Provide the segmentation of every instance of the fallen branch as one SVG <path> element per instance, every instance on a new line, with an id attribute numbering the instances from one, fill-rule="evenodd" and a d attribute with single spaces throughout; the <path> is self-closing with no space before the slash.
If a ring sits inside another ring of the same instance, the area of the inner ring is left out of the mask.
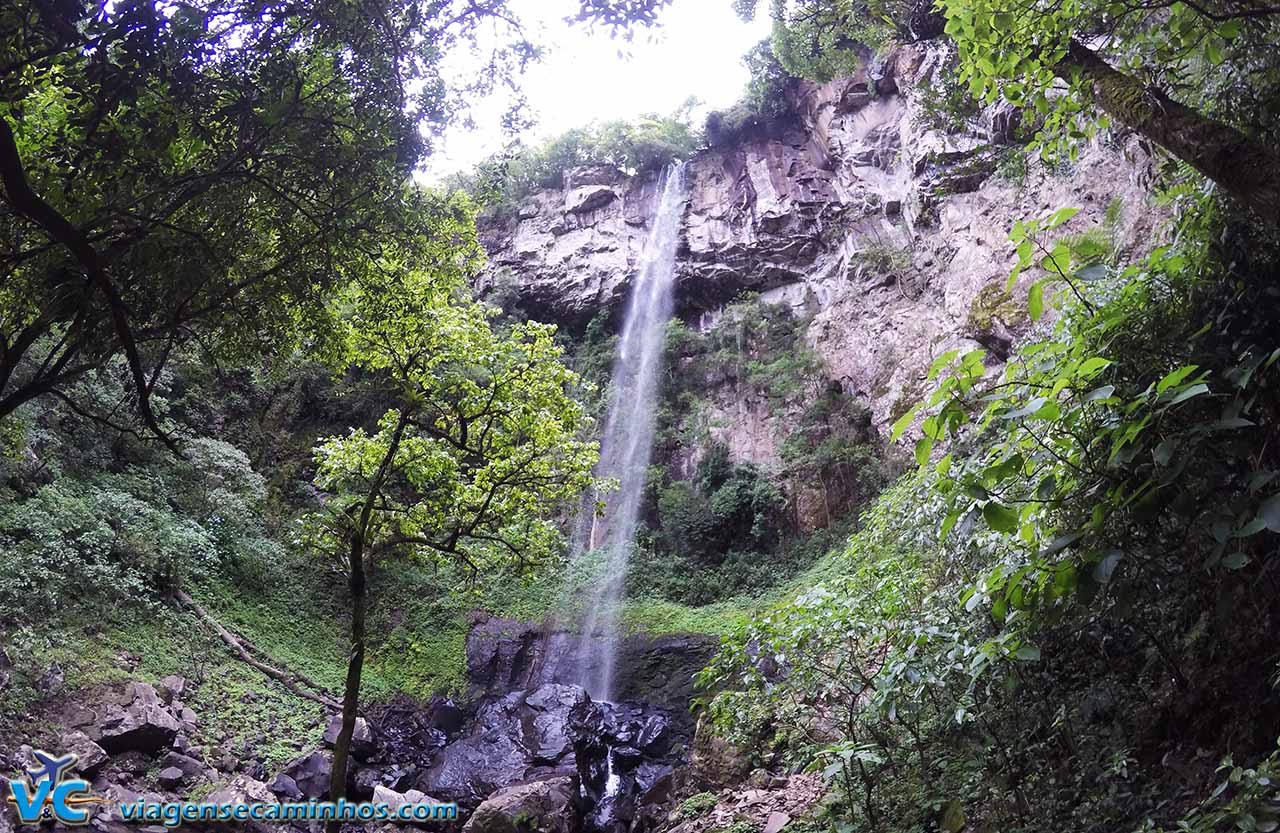
<path id="1" fill-rule="evenodd" d="M 341 704 L 325 693 L 323 688 L 303 675 L 284 671 L 267 664 L 255 657 L 254 652 L 265 657 L 265 652 L 230 631 L 185 592 L 176 589 L 175 596 L 179 602 L 188 607 L 203 621 L 210 625 L 226 645 L 244 662 L 282 685 L 294 695 L 317 703 L 328 709 L 336 711 L 341 710 Z"/>

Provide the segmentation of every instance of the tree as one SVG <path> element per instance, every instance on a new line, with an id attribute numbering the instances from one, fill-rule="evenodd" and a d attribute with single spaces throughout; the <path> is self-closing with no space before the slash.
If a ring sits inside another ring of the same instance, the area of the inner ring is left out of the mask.
<path id="1" fill-rule="evenodd" d="M 944 23 L 930 0 L 769 0 L 769 13 L 773 21 L 771 42 L 773 54 L 783 69 L 794 76 L 822 82 L 854 74 L 870 57 L 871 50 L 894 41 L 911 42 L 937 37 Z M 744 20 L 752 20 L 757 12 L 762 0 L 734 0 L 735 9 Z"/>
<path id="2" fill-rule="evenodd" d="M 468 300 L 466 282 L 481 261 L 470 208 L 460 196 L 437 205 L 432 238 L 412 267 L 398 259 L 384 261 L 378 273 L 353 283 L 341 297 L 345 346 L 341 366 L 358 368 L 385 383 L 387 397 L 394 403 L 371 432 L 360 428 L 317 445 L 318 485 L 330 495 L 324 512 L 310 519 L 314 542 L 343 560 L 351 598 L 351 649 L 344 693 L 342 727 L 336 743 L 330 796 L 344 796 L 348 753 L 356 719 L 366 638 L 367 576 L 372 565 L 392 555 L 459 563 L 477 577 L 503 564 L 526 568 L 556 552 L 561 536 L 547 516 L 566 505 L 590 482 L 596 446 L 577 438 L 586 421 L 584 409 L 568 395 L 577 377 L 560 362 L 562 350 L 554 342 L 554 326 L 530 322 L 502 330 L 492 324 L 493 310 Z"/>
<path id="3" fill-rule="evenodd" d="M 0 420 L 39 395 L 67 398 L 71 383 L 116 355 L 125 355 L 139 414 L 148 429 L 175 448 L 148 402 L 167 359 L 185 345 L 197 344 L 216 361 L 239 361 L 334 336 L 328 294 L 390 243 L 405 244 L 420 235 L 403 185 L 431 148 L 427 137 L 448 123 L 467 98 L 513 81 L 520 68 L 538 54 L 502 0 L 309 0 L 196 0 L 180 3 L 17 0 L 0 10 L 0 154 Z M 652 23 L 659 0 L 589 0 L 578 18 L 617 27 Z M 477 57 L 485 66 L 459 84 L 444 75 L 444 61 L 461 48 L 479 52 L 477 33 L 482 26 L 494 47 Z"/>
<path id="4" fill-rule="evenodd" d="M 1021 0 L 943 0 L 948 20 L 946 30 L 959 45 L 963 76 L 974 93 L 991 101 L 1001 94 L 1015 105 L 1032 107 L 1045 118 L 1039 138 L 1042 145 L 1058 150 L 1093 131 L 1095 106 L 1124 126 L 1154 141 L 1213 181 L 1272 225 L 1280 223 L 1280 156 L 1266 138 L 1258 136 L 1245 113 L 1212 112 L 1215 90 L 1224 84 L 1242 81 L 1266 97 L 1275 86 L 1278 71 L 1272 54 L 1280 9 L 1231 0 L 1206 5 L 1178 2 L 1079 2 L 1050 7 Z M 1190 104 L 1176 99 L 1166 90 L 1185 88 Z"/>

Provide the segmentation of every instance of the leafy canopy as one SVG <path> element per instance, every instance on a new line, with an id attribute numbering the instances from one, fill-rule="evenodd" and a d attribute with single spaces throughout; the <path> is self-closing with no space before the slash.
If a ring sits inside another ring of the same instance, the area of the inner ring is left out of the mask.
<path id="1" fill-rule="evenodd" d="M 411 264 L 389 259 L 369 279 L 353 282 L 337 301 L 343 316 L 344 350 L 338 364 L 375 375 L 395 404 L 371 431 L 359 427 L 316 446 L 317 483 L 332 495 L 324 512 L 311 518 L 315 530 L 344 540 L 361 506 L 374 494 L 369 528 L 361 531 L 371 557 L 400 547 L 428 558 L 459 559 L 477 573 L 496 563 L 532 564 L 554 552 L 560 536 L 549 516 L 590 482 L 596 446 L 580 438 L 587 420 L 583 407 L 569 395 L 577 376 L 563 365 L 553 326 L 528 321 L 505 329 L 495 325 L 493 309 L 469 300 L 467 281 L 481 261 L 470 207 L 460 195 L 441 205 L 427 257 Z"/>

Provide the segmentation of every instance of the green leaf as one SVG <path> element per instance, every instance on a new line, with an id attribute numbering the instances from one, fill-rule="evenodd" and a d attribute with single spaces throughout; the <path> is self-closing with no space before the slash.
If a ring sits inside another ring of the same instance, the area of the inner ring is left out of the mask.
<path id="1" fill-rule="evenodd" d="M 1156 392 L 1162 393 L 1174 386 L 1179 384 L 1193 372 L 1197 369 L 1198 365 L 1185 365 L 1168 374 L 1157 383 Z"/>
<path id="2" fill-rule="evenodd" d="M 1066 222 L 1078 214 L 1080 209 L 1072 207 L 1065 207 L 1057 210 L 1042 221 L 1041 227 L 1047 230 L 1058 226 Z"/>
<path id="3" fill-rule="evenodd" d="M 1044 308 L 1043 291 L 1043 281 L 1037 281 L 1030 286 L 1028 300 L 1028 310 L 1030 317 L 1034 320 L 1039 320 L 1043 313 Z"/>
<path id="4" fill-rule="evenodd" d="M 1093 573 L 1096 580 L 1101 584 L 1105 584 L 1109 582 L 1115 570 L 1123 556 L 1122 550 L 1111 550 L 1105 554 L 1101 560 L 1095 565 Z"/>
<path id="5" fill-rule="evenodd" d="M 914 453 L 915 459 L 920 466 L 924 466 L 928 463 L 933 446 L 933 440 L 927 437 L 923 437 L 915 443 Z"/>
<path id="6" fill-rule="evenodd" d="M 1000 532 L 1011 533 L 1017 530 L 1019 523 L 1019 515 L 1017 511 L 994 501 L 989 501 L 982 508 L 983 517 L 991 528 Z"/>
<path id="7" fill-rule="evenodd" d="M 1110 360 L 1100 357 L 1092 357 L 1082 362 L 1077 372 L 1080 377 L 1087 378 L 1091 378 L 1099 372 L 1112 364 Z"/>
<path id="8" fill-rule="evenodd" d="M 1041 652 L 1039 648 L 1034 645 L 1028 643 L 1021 646 L 1016 650 L 1015 655 L 1019 660 L 1027 662 L 1038 662 L 1041 658 Z"/>
<path id="9" fill-rule="evenodd" d="M 1235 571 L 1241 569 L 1249 563 L 1250 557 L 1246 554 L 1242 552 L 1235 552 L 1225 556 L 1222 560 L 1222 566 L 1229 570 Z"/>
<path id="10" fill-rule="evenodd" d="M 1022 407 L 1006 413 L 1001 416 L 1005 419 L 1016 419 L 1029 416 L 1037 413 L 1050 401 L 1045 397 L 1037 397 Z"/>
<path id="11" fill-rule="evenodd" d="M 1062 551 L 1076 542 L 1086 534 L 1086 530 L 1077 530 L 1070 533 L 1058 536 L 1051 541 L 1039 554 L 1042 557 L 1047 557 Z"/>
<path id="12" fill-rule="evenodd" d="M 1190 399 L 1209 392 L 1208 386 L 1202 383 L 1198 383 L 1185 389 L 1180 392 L 1169 402 L 1169 406 L 1177 405 Z"/>
<path id="13" fill-rule="evenodd" d="M 915 403 L 909 410 L 893 423 L 891 430 L 890 441 L 894 442 L 902 436 L 906 429 L 910 426 L 919 410 L 923 407 L 922 403 Z"/>

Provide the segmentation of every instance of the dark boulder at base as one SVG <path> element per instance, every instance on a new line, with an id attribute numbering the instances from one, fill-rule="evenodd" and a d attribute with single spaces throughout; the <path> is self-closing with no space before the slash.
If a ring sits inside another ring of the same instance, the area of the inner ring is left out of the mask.
<path id="1" fill-rule="evenodd" d="M 581 784 L 580 794 L 584 807 L 584 826 L 589 830 L 622 833 L 644 826 L 637 821 L 657 819 L 662 815 L 670 798 L 675 767 L 683 758 L 682 744 L 674 744 L 674 719 L 667 710 L 645 704 L 592 702 L 574 712 L 571 730 L 574 737 L 575 758 Z"/>
<path id="2" fill-rule="evenodd" d="M 328 795 L 333 763 L 332 753 L 325 750 L 317 750 L 293 760 L 284 767 L 281 774 L 293 780 L 299 792 L 304 796 L 311 799 L 322 799 Z"/>
<path id="3" fill-rule="evenodd" d="M 440 750 L 417 783 L 420 790 L 472 808 L 500 788 L 529 779 L 571 773 L 574 769 L 571 738 L 567 730 L 572 710 L 590 701 L 580 687 L 552 684 L 539 687 L 531 692 L 515 691 L 481 706 L 472 722 L 470 732 Z"/>
<path id="4" fill-rule="evenodd" d="M 96 725 L 88 734 L 104 750 L 110 755 L 133 751 L 151 754 L 167 748 L 171 745 L 181 728 L 180 724 L 162 703 L 156 690 L 147 683 L 132 683 L 126 687 L 120 699 L 105 704 Z"/>

